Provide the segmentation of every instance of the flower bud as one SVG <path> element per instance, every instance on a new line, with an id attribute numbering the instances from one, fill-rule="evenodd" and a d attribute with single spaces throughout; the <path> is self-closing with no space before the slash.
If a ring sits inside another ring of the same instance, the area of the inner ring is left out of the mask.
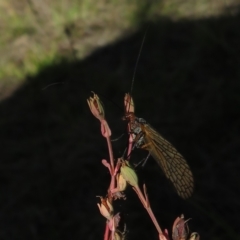
<path id="1" fill-rule="evenodd" d="M 107 198 L 105 199 L 101 197 L 100 196 L 101 202 L 101 204 L 98 203 L 97 205 L 98 205 L 100 212 L 103 216 L 109 220 L 113 217 L 113 208 L 112 204 L 110 204 L 109 200 Z"/>
<path id="2" fill-rule="evenodd" d="M 114 238 L 112 239 L 117 240 L 122 240 L 122 239 L 119 233 L 115 232 L 114 233 Z"/>
<path id="3" fill-rule="evenodd" d="M 189 240 L 200 240 L 200 235 L 196 232 L 192 232 L 194 233 L 191 233 Z"/>
<path id="4" fill-rule="evenodd" d="M 177 217 L 174 222 L 172 232 L 172 236 L 173 240 L 186 240 L 188 235 L 188 230 L 187 221 L 184 221 L 184 216 L 182 213 L 181 217 Z"/>
<path id="5" fill-rule="evenodd" d="M 124 99 L 124 105 L 125 111 L 126 113 L 133 112 L 134 112 L 134 104 L 133 99 L 128 92 L 127 94 L 126 92 Z"/>
<path id="6" fill-rule="evenodd" d="M 126 239 L 125 234 L 126 233 L 122 233 L 118 231 L 119 232 L 115 232 L 114 235 L 114 236 L 113 240 L 125 240 Z"/>
<path id="7" fill-rule="evenodd" d="M 120 169 L 120 173 L 122 176 L 131 186 L 136 187 L 138 184 L 138 178 L 135 172 L 129 165 L 128 161 L 124 161 L 123 159 L 122 165 Z"/>
<path id="8" fill-rule="evenodd" d="M 126 225 L 124 225 L 124 227 L 123 231 L 121 231 L 118 229 L 117 228 L 114 234 L 114 239 L 112 240 L 125 240 L 126 238 Z"/>
<path id="9" fill-rule="evenodd" d="M 117 185 L 118 191 L 122 192 L 123 191 L 126 189 L 127 183 L 125 179 L 123 178 L 122 174 L 118 174 L 117 177 Z"/>
<path id="10" fill-rule="evenodd" d="M 88 99 L 87 100 L 89 107 L 93 115 L 100 120 L 100 121 L 104 119 L 104 109 L 102 104 L 98 96 L 98 95 L 93 92 L 93 97 L 91 97 Z"/>

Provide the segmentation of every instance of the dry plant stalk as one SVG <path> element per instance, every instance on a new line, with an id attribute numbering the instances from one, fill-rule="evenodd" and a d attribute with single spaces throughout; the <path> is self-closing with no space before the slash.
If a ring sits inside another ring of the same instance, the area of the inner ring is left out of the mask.
<path id="1" fill-rule="evenodd" d="M 103 106 L 98 96 L 94 92 L 92 97 L 90 97 L 87 101 L 92 114 L 100 121 L 102 136 L 106 138 L 109 154 L 109 161 L 103 159 L 102 164 L 108 168 L 111 178 L 106 197 L 98 196 L 101 202 L 97 204 L 101 213 L 106 219 L 106 226 L 104 236 L 104 240 L 121 240 L 125 239 L 125 232 L 122 232 L 118 229 L 120 220 L 120 213 L 115 213 L 113 205 L 114 200 L 119 199 L 126 200 L 124 193 L 123 193 L 126 188 L 127 184 L 131 185 L 133 189 L 136 193 L 144 207 L 147 211 L 158 233 L 159 240 L 169 240 L 171 239 L 167 230 L 162 231 L 162 230 L 151 208 L 145 183 L 143 186 L 143 192 L 138 183 L 138 178 L 135 171 L 129 164 L 130 156 L 132 149 L 141 145 L 142 143 L 143 135 L 139 134 L 142 129 L 138 129 L 138 132 L 130 132 L 133 122 L 128 113 L 134 113 L 134 104 L 130 95 L 126 94 L 124 99 L 125 113 L 125 119 L 129 118 L 129 142 L 127 154 L 127 159 L 118 158 L 115 163 L 114 159 L 111 141 L 111 130 L 106 120 Z M 199 234 L 195 232 L 190 235 L 188 230 L 187 221 L 184 221 L 184 215 L 177 217 L 173 224 L 172 235 L 172 240 L 200 240 Z M 193 186 L 191 183 L 194 181 L 190 181 L 190 189 L 187 195 L 191 194 Z"/>

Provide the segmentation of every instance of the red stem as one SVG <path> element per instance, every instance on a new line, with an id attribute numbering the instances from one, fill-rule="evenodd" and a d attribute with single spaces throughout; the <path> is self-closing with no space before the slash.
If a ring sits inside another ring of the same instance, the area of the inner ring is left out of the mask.
<path id="1" fill-rule="evenodd" d="M 155 226 L 158 232 L 158 233 L 162 235 L 162 231 L 159 225 L 151 208 L 149 203 L 145 198 L 140 188 L 139 187 L 139 186 L 135 187 L 134 188 L 134 189 L 136 192 L 144 207 L 147 211 Z"/>
<path id="2" fill-rule="evenodd" d="M 106 224 L 104 236 L 104 240 L 109 240 L 109 228 L 107 222 L 106 223 Z"/>
<path id="3" fill-rule="evenodd" d="M 110 137 L 105 138 L 107 139 L 107 142 L 109 154 L 111 169 L 111 180 L 109 188 L 109 192 L 110 190 L 115 188 L 115 180 L 114 167 L 115 169 L 114 164 L 114 160 L 112 146 L 111 142 Z"/>

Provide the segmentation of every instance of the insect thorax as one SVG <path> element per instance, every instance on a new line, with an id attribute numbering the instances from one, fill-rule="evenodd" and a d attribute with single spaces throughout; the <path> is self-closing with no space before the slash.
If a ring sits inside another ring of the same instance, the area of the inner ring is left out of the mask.
<path id="1" fill-rule="evenodd" d="M 142 130 L 141 124 L 143 124 L 147 122 L 142 118 L 138 118 L 136 116 L 134 121 L 130 123 L 130 130 L 134 141 L 136 141 L 135 143 L 135 147 L 139 148 L 140 147 L 144 144 L 144 134 L 145 134 Z"/>

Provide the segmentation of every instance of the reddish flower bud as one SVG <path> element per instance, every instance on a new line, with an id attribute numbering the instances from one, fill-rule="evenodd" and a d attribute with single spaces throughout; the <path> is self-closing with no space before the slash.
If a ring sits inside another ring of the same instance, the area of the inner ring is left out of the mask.
<path id="1" fill-rule="evenodd" d="M 125 93 L 124 101 L 124 105 L 125 111 L 126 113 L 133 112 L 134 112 L 134 104 L 133 99 L 128 92 L 126 95 Z"/>
<path id="2" fill-rule="evenodd" d="M 187 221 L 184 221 L 184 216 L 182 213 L 181 217 L 177 217 L 174 222 L 172 232 L 172 236 L 173 240 L 186 240 L 188 235 L 188 230 Z"/>
<path id="3" fill-rule="evenodd" d="M 93 115 L 100 120 L 100 121 L 104 119 L 104 111 L 103 106 L 98 96 L 98 95 L 93 92 L 93 97 L 91 97 L 88 99 L 87 100 L 89 107 Z"/>
<path id="4" fill-rule="evenodd" d="M 107 198 L 105 199 L 101 197 L 100 196 L 101 202 L 101 204 L 98 203 L 97 205 L 98 205 L 100 212 L 103 216 L 109 220 L 113 217 L 113 208 L 112 204 L 110 204 L 109 200 Z"/>
<path id="5" fill-rule="evenodd" d="M 106 120 L 105 119 L 104 109 L 102 104 L 98 96 L 93 91 L 93 97 L 91 97 L 88 99 L 87 100 L 89 107 L 92 113 L 96 118 L 100 120 L 101 124 L 101 131 L 103 136 L 106 137 L 106 138 L 111 136 L 111 131 Z"/>

